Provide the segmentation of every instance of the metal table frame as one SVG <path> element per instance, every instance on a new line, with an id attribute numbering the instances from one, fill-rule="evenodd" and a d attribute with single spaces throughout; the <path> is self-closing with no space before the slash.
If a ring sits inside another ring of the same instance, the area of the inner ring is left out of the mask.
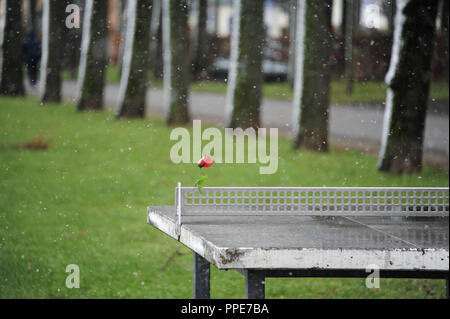
<path id="1" fill-rule="evenodd" d="M 363 278 L 369 276 L 365 270 L 357 269 L 346 270 L 340 269 L 234 269 L 245 277 L 245 299 L 265 299 L 265 278 L 312 278 L 316 277 L 329 278 Z M 210 299 L 210 263 L 198 254 L 194 252 L 194 279 L 193 283 L 194 287 L 193 296 L 196 299 Z M 446 298 L 449 299 L 449 271 L 443 271 L 405 270 L 380 270 L 380 278 L 400 278 L 435 279 L 446 279 Z"/>

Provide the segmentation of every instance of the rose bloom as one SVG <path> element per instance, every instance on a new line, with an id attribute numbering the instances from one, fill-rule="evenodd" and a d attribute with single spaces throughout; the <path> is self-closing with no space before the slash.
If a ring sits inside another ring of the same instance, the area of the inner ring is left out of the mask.
<path id="1" fill-rule="evenodd" d="M 210 167 L 213 163 L 213 159 L 205 155 L 198 161 L 198 166 L 201 168 L 206 167 L 204 168 Z"/>

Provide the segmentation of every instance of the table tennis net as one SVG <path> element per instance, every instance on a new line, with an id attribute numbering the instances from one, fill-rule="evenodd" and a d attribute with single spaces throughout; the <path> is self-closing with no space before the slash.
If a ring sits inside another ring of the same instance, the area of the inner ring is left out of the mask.
<path id="1" fill-rule="evenodd" d="M 201 193 L 197 187 L 177 187 L 175 190 L 176 206 L 181 208 L 181 213 L 236 214 L 248 213 L 253 214 L 274 214 L 281 213 L 313 215 L 374 215 L 435 216 L 449 216 L 449 188 L 380 188 L 372 187 L 368 188 L 352 187 L 276 187 L 272 188 L 264 187 L 205 187 Z"/>

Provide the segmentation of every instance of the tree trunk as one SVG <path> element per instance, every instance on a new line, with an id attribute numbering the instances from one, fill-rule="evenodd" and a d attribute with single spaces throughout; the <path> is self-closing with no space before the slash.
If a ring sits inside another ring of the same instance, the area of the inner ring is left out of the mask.
<path id="1" fill-rule="evenodd" d="M 61 91 L 62 81 L 61 79 L 62 65 L 61 61 L 62 55 L 63 28 L 65 28 L 65 2 L 58 0 L 43 0 L 42 34 L 42 56 L 40 82 L 40 99 L 42 103 L 51 102 L 59 103 L 61 100 Z"/>
<path id="2" fill-rule="evenodd" d="M 63 71 L 69 71 L 70 79 L 76 79 L 77 72 L 79 68 L 80 60 L 82 29 L 83 25 L 80 20 L 80 28 L 67 26 L 63 27 L 63 40 L 62 57 Z M 77 0 L 64 0 L 66 7 L 72 4 L 77 5 L 80 9 L 81 13 L 85 1 Z M 83 17 L 79 17 L 81 21 Z M 66 18 L 68 14 L 66 11 Z"/>
<path id="3" fill-rule="evenodd" d="M 86 110 L 98 110 L 103 108 L 103 96 L 106 66 L 107 66 L 108 23 L 107 19 L 108 7 L 108 2 L 104 0 L 86 0 L 83 23 L 84 30 L 83 31 L 82 48 L 78 81 L 79 99 L 77 107 L 79 111 Z"/>
<path id="4" fill-rule="evenodd" d="M 287 79 L 292 88 L 294 86 L 295 70 L 295 53 L 296 43 L 295 39 L 296 31 L 296 26 L 297 0 L 289 0 L 290 13 L 289 14 L 289 40 L 290 38 L 289 47 L 289 53 L 288 68 Z"/>
<path id="5" fill-rule="evenodd" d="M 438 0 L 397 0 L 397 8 L 395 22 L 394 40 L 390 65 L 386 78 L 388 88 L 381 149 L 380 153 L 379 170 L 396 174 L 421 172 L 422 165 L 423 138 L 431 74 L 431 62 Z"/>
<path id="6" fill-rule="evenodd" d="M 235 128 L 239 127 L 244 129 L 251 127 L 257 129 L 260 125 L 260 117 L 261 89 L 263 80 L 262 65 L 265 38 L 264 17 L 264 1 L 259 1 L 255 2 L 243 0 L 235 0 L 234 6 L 232 42 L 235 41 L 232 47 L 230 62 L 229 80 L 227 96 L 227 107 L 229 118 L 229 126 Z"/>
<path id="7" fill-rule="evenodd" d="M 443 2 L 442 6 L 441 25 L 441 32 L 443 33 L 444 37 L 443 36 L 444 42 L 443 48 L 444 50 L 444 55 L 446 59 L 444 75 L 448 82 L 449 72 L 449 4 L 450 0 L 442 0 Z"/>
<path id="8" fill-rule="evenodd" d="M 29 28 L 30 28 L 35 31 L 37 31 L 38 25 L 37 26 L 38 21 L 37 2 L 39 1 L 35 0 L 28 0 L 29 20 Z"/>
<path id="9" fill-rule="evenodd" d="M 20 96 L 24 96 L 23 77 L 23 60 L 22 37 L 23 35 L 21 22 L 21 1 L 11 0 L 3 0 L 2 4 L 0 22 L 0 94 L 5 95 Z"/>
<path id="10" fill-rule="evenodd" d="M 145 114 L 145 103 L 148 84 L 148 60 L 150 40 L 150 27 L 152 7 L 152 0 L 134 0 L 128 1 L 127 18 L 127 32 L 126 36 L 119 93 L 119 109 L 117 117 L 143 117 Z"/>
<path id="11" fill-rule="evenodd" d="M 153 75 L 155 79 L 161 79 L 163 76 L 162 46 L 162 0 L 153 0 L 152 18 L 151 25 L 151 30 L 150 53 L 150 68 L 152 69 Z"/>
<path id="12" fill-rule="evenodd" d="M 209 39 L 207 31 L 207 0 L 199 0 L 198 20 L 197 29 L 195 53 L 194 57 L 193 66 L 193 76 L 195 80 L 207 79 L 208 72 L 208 61 L 209 63 L 208 51 Z"/>
<path id="13" fill-rule="evenodd" d="M 344 38 L 345 46 L 345 67 L 346 87 L 346 91 L 347 95 L 352 95 L 353 91 L 353 40 L 354 15 L 353 0 L 344 0 L 345 4 L 345 16 L 346 14 L 345 23 L 345 40 Z"/>
<path id="14" fill-rule="evenodd" d="M 163 2 L 163 43 L 164 73 L 164 102 L 167 115 L 167 124 L 181 124 L 188 123 L 190 120 L 188 109 L 188 96 L 189 76 L 190 70 L 189 66 L 187 20 L 188 20 L 188 6 L 186 0 L 168 0 Z"/>
<path id="15" fill-rule="evenodd" d="M 328 151 L 329 93 L 330 81 L 330 58 L 333 39 L 331 28 L 331 0 L 323 1 L 299 0 L 297 22 L 297 51 L 296 74 L 294 96 L 294 148 L 303 148 L 316 151 Z"/>
<path id="16" fill-rule="evenodd" d="M 160 23 L 158 27 L 157 32 L 156 41 L 155 39 L 156 45 L 155 56 L 153 62 L 153 73 L 155 78 L 158 79 L 163 79 L 164 73 L 163 51 L 162 20 L 162 11 L 161 9 L 160 16 Z"/>

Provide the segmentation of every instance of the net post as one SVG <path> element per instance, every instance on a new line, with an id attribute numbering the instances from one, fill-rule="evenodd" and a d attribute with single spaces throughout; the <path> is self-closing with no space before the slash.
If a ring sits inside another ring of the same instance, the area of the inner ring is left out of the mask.
<path id="1" fill-rule="evenodd" d="M 178 237 L 179 240 L 181 233 L 181 184 L 179 181 L 177 184 L 176 190 L 175 203 L 177 218 L 175 230 L 176 234 Z"/>

